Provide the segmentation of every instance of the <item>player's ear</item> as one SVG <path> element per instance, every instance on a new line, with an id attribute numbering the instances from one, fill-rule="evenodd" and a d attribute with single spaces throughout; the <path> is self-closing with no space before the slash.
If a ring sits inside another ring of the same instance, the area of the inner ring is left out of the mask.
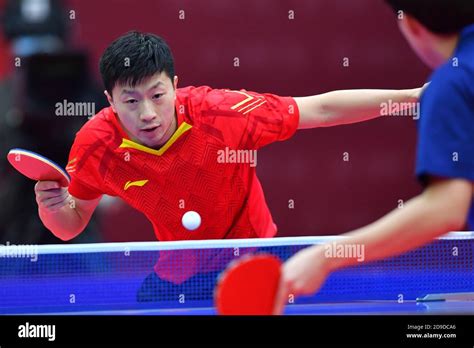
<path id="1" fill-rule="evenodd" d="M 107 90 L 104 90 L 104 94 L 106 95 L 108 101 L 111 106 L 114 113 L 116 113 L 116 111 L 113 99 L 112 97 Z"/>
<path id="2" fill-rule="evenodd" d="M 173 81 L 173 85 L 175 90 L 177 89 L 178 83 L 178 76 L 175 75 Z"/>
<path id="3" fill-rule="evenodd" d="M 426 31 L 426 29 L 418 20 L 411 16 L 407 14 L 404 14 L 404 17 L 400 20 L 399 21 L 399 26 L 402 32 L 406 35 L 407 35 L 411 37 L 419 37 L 423 35 Z"/>

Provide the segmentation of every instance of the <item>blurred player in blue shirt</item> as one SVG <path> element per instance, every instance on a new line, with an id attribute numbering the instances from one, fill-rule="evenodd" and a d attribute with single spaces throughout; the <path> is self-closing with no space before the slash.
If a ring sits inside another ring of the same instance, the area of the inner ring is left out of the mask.
<path id="1" fill-rule="evenodd" d="M 396 255 L 421 246 L 448 232 L 463 229 L 467 224 L 470 229 L 474 229 L 473 193 L 474 189 L 474 0 L 387 0 L 396 13 L 400 29 L 412 48 L 425 63 L 435 70 L 430 79 L 430 83 L 421 97 L 421 114 L 418 125 L 418 137 L 416 175 L 425 187 L 424 192 L 406 203 L 403 209 L 397 209 L 371 224 L 351 232 L 340 244 L 345 245 L 363 245 L 365 249 L 364 261 L 367 262 Z M 354 257 L 335 258 L 325 257 L 325 245 L 319 245 L 302 250 L 284 263 L 281 283 L 274 313 L 281 313 L 289 294 L 296 295 L 311 294 L 319 289 L 329 274 L 337 269 L 356 264 L 359 260 Z"/>

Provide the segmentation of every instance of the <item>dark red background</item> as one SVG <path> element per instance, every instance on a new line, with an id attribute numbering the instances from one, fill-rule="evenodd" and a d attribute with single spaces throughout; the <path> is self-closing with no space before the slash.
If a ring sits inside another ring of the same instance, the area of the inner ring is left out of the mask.
<path id="1" fill-rule="evenodd" d="M 90 54 L 91 68 L 97 73 L 98 60 L 103 50 L 113 39 L 132 29 L 156 33 L 166 39 L 174 53 L 180 85 L 209 85 L 216 88 L 244 89 L 293 96 L 311 95 L 339 89 L 366 88 L 411 88 L 423 85 L 429 72 L 411 50 L 398 30 L 395 16 L 382 0 L 142 0 L 138 1 L 120 0 L 68 0 L 66 8 L 75 11 L 76 20 L 72 20 L 72 38 L 75 46 L 86 49 Z M 289 141 L 271 145 L 259 152 L 257 169 L 280 236 L 339 234 L 371 222 L 398 206 L 398 199 L 407 200 L 421 190 L 413 175 L 416 138 L 416 123 L 409 117 L 386 117 L 362 124 L 300 131 Z M 140 214 L 122 206 L 100 214 L 105 240 L 130 240 L 153 239 L 150 226 Z M 350 162 L 343 162 L 343 152 L 349 152 Z M 288 11 L 295 11 L 295 20 L 288 20 Z M 349 58 L 349 67 L 343 67 L 343 57 Z M 235 56 L 240 59 L 240 67 L 233 66 Z M 179 20 L 179 10 L 184 10 L 185 20 Z M 291 198 L 295 203 L 294 210 L 287 207 Z"/>

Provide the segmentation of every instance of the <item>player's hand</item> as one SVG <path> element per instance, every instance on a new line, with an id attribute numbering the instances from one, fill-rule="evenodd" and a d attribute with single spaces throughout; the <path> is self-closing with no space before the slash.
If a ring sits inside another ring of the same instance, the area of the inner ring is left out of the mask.
<path id="1" fill-rule="evenodd" d="M 425 91 L 428 86 L 429 86 L 430 82 L 426 83 L 422 86 L 423 87 L 413 89 L 411 93 L 412 97 L 413 98 L 419 100 L 419 99 L 424 91 Z"/>
<path id="2" fill-rule="evenodd" d="M 68 199 L 69 195 L 67 188 L 60 186 L 58 182 L 52 181 L 38 181 L 35 186 L 34 191 L 35 189 L 36 201 L 39 208 L 44 211 L 52 213 L 56 212 L 68 203 Z"/>
<path id="3" fill-rule="evenodd" d="M 279 315 L 283 313 L 286 304 L 291 296 L 308 295 L 315 293 L 323 284 L 329 273 L 328 260 L 325 256 L 323 247 L 320 245 L 306 248 L 297 253 L 285 262 L 282 268 L 282 274 L 280 280 L 279 288 L 277 292 L 274 310 L 274 314 Z"/>

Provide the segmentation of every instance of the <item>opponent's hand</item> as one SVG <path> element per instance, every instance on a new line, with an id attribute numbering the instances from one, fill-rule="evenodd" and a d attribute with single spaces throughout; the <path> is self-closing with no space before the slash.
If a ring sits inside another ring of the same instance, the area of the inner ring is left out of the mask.
<path id="1" fill-rule="evenodd" d="M 67 188 L 61 187 L 58 182 L 52 181 L 38 181 L 35 186 L 34 191 L 35 189 L 36 201 L 39 208 L 44 211 L 50 213 L 56 212 L 68 203 L 68 199 L 69 195 Z"/>
<path id="2" fill-rule="evenodd" d="M 425 91 L 428 86 L 429 86 L 430 82 L 426 83 L 422 86 L 422 87 L 411 90 L 411 97 L 417 100 L 419 100 L 419 99 L 424 91 Z"/>
<path id="3" fill-rule="evenodd" d="M 315 293 L 323 284 L 329 273 L 328 260 L 325 256 L 323 246 L 317 245 L 301 250 L 285 262 L 282 267 L 282 274 L 280 280 L 279 288 L 277 292 L 273 314 L 279 315 L 283 313 L 286 304 L 291 296 L 307 295 Z"/>

